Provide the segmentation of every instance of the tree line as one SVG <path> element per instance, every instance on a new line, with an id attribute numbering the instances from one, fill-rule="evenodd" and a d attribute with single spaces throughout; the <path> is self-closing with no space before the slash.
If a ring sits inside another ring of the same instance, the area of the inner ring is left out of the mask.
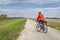
<path id="1" fill-rule="evenodd" d="M 8 15 L 6 14 L 0 14 L 0 20 L 11 19 L 20 19 L 25 17 L 8 17 Z"/>
<path id="2" fill-rule="evenodd" d="M 0 19 L 5 18 L 7 18 L 7 14 L 1 14 L 0 17 Z"/>

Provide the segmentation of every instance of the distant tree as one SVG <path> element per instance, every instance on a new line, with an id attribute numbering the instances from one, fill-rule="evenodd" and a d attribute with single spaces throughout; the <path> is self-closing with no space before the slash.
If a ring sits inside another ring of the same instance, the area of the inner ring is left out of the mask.
<path id="1" fill-rule="evenodd" d="M 1 13 L 0 18 L 7 18 L 7 14 L 2 14 Z"/>

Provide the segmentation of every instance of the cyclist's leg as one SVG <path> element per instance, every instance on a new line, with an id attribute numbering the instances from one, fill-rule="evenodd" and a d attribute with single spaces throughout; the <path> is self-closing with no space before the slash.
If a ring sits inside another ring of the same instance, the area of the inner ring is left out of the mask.
<path id="1" fill-rule="evenodd" d="M 37 24 L 40 24 L 40 20 L 36 21 L 39 23 Z"/>
<path id="2" fill-rule="evenodd" d="M 44 31 L 44 24 L 42 24 L 42 28 Z"/>
<path id="3" fill-rule="evenodd" d="M 42 27 L 41 27 L 43 31 L 44 29 L 44 24 L 42 20 L 41 19 Z"/>

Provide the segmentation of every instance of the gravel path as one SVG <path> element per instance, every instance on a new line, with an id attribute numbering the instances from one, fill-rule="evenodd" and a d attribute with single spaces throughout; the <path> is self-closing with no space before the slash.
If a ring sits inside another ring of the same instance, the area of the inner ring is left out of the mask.
<path id="1" fill-rule="evenodd" d="M 54 29 L 49 27 L 48 30 L 48 32 L 47 33 L 39 32 L 36 31 L 36 22 L 32 20 L 28 19 L 26 23 L 25 28 L 21 33 L 21 34 L 17 40 L 60 40 L 60 31 Z"/>

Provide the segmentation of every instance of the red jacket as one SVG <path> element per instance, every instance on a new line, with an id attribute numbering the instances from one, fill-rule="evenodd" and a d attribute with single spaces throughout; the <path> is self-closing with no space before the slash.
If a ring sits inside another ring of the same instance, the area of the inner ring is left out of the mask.
<path id="1" fill-rule="evenodd" d="M 45 19 L 43 14 L 41 13 L 42 14 L 38 14 L 37 19 L 36 21 L 40 20 L 44 21 Z"/>

